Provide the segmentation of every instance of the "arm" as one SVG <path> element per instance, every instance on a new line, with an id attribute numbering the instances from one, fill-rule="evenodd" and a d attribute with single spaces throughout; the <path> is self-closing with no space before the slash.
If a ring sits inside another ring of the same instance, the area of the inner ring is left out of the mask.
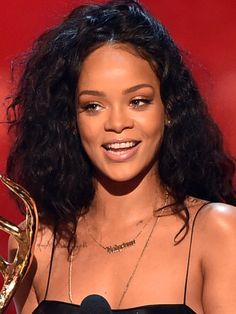
<path id="1" fill-rule="evenodd" d="M 235 313 L 236 305 L 236 208 L 225 204 L 211 204 L 208 211 L 201 218 L 202 227 L 201 234 L 201 243 L 203 255 L 202 264 L 204 279 L 203 294 L 202 299 L 204 311 L 205 314 L 231 314 Z"/>

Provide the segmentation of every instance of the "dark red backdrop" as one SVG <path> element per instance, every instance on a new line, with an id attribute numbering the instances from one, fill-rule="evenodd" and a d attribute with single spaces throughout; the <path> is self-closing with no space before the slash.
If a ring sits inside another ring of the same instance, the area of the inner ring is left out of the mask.
<path id="1" fill-rule="evenodd" d="M 235 86 L 236 70 L 236 42 L 235 29 L 236 5 L 234 0 L 199 0 L 195 1 L 183 0 L 143 0 L 142 2 L 165 24 L 178 44 L 190 53 L 191 57 L 192 68 L 203 94 L 208 101 L 210 110 L 223 131 L 226 148 L 236 157 L 236 144 L 234 140 L 236 133 L 236 90 Z M 22 52 L 30 48 L 32 42 L 43 30 L 60 21 L 63 15 L 75 6 L 84 1 L 76 0 L 33 0 L 9 0 L 1 3 L 0 18 L 0 105 L 0 121 L 4 121 L 5 115 L 4 99 L 9 93 L 11 87 L 10 80 L 10 68 L 11 60 Z M 21 219 L 13 203 L 9 198 L 6 191 L 0 187 L 0 213 L 16 221 Z M 0 172 L 4 174 L 6 159 L 9 148 L 9 139 L 6 132 L 6 125 L 0 123 Z M 6 236 L 0 231 L 0 253 L 6 256 Z M 12 306 L 7 310 L 8 314 L 15 313 Z"/>

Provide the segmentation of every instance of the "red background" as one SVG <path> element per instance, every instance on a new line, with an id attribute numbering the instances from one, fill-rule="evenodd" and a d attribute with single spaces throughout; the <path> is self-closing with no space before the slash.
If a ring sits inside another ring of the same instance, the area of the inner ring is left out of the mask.
<path id="1" fill-rule="evenodd" d="M 236 30 L 235 26 L 236 12 L 236 4 L 235 0 L 152 0 L 141 1 L 165 24 L 179 46 L 190 54 L 191 67 L 204 96 L 208 102 L 210 111 L 221 128 L 224 136 L 226 149 L 236 157 L 236 144 L 234 140 L 236 133 L 236 90 L 235 86 L 236 70 Z M 47 28 L 61 21 L 62 17 L 74 7 L 85 1 L 73 0 L 9 0 L 1 3 L 0 16 L 0 122 L 5 121 L 5 97 L 11 92 L 10 73 L 11 61 L 23 51 L 29 49 L 34 39 Z M 10 218 L 15 222 L 21 219 L 14 204 L 10 199 L 6 190 L 1 187 L 0 192 L 0 214 Z M 7 134 L 6 124 L 0 123 L 0 172 L 4 174 L 6 159 L 8 153 L 10 140 Z M 0 231 L 0 254 L 6 256 L 6 236 Z M 10 314 L 15 313 L 11 305 L 6 313 Z"/>

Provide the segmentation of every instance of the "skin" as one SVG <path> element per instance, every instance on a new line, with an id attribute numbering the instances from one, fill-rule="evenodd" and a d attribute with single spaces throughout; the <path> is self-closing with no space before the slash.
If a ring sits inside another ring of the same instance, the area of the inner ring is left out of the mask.
<path id="1" fill-rule="evenodd" d="M 82 67 L 78 88 L 78 125 L 83 145 L 90 159 L 97 169 L 98 182 L 103 177 L 107 177 L 114 181 L 128 181 L 146 171 L 147 167 L 150 173 L 154 173 L 156 165 L 152 161 L 158 149 L 164 130 L 164 107 L 161 100 L 160 93 L 160 83 L 147 61 L 143 60 L 132 51 L 129 47 L 125 49 L 120 46 L 111 46 L 107 45 L 98 49 L 89 56 L 85 61 Z M 125 142 L 132 141 L 139 141 L 138 150 L 135 154 L 127 158 L 125 154 L 119 155 L 120 160 L 112 160 L 102 145 L 109 143 L 116 143 L 119 141 Z M 107 59 L 112 66 L 107 67 Z"/>
<path id="2" fill-rule="evenodd" d="M 83 63 L 78 88 L 77 118 L 81 139 L 85 149 L 95 168 L 96 195 L 86 219 L 79 219 L 77 231 L 79 241 L 73 257 L 72 282 L 73 303 L 80 304 L 84 297 L 91 294 L 99 294 L 105 297 L 113 309 L 117 308 L 121 296 L 154 224 L 153 210 L 162 206 L 165 202 L 164 191 L 157 174 L 157 165 L 154 158 L 164 135 L 165 123 L 165 111 L 160 96 L 159 81 L 148 62 L 137 55 L 130 45 L 105 45 L 92 52 Z M 194 233 L 189 271 L 186 304 L 199 314 L 234 314 L 236 306 L 236 212 L 233 206 L 212 203 L 205 206 L 197 216 Z M 176 246 L 173 239 L 184 223 L 178 216 L 172 215 L 160 218 L 154 230 L 138 268 L 120 308 L 130 308 L 147 304 L 182 304 L 183 300 L 186 266 L 192 223 L 197 211 L 206 202 L 189 197 L 186 201 L 190 214 L 190 233 Z M 52 244 L 52 231 L 48 228 L 41 226 L 37 241 L 34 260 L 30 270 L 15 298 L 15 302 L 19 313 L 30 313 L 37 307 L 38 303 L 44 299 Z M 68 261 L 65 243 L 60 243 L 55 252 L 49 290 L 47 299 L 68 302 Z M 138 147 L 127 159 L 126 152 L 115 160 L 107 152 L 102 145 L 126 139 L 139 142 Z M 91 238 L 90 233 L 98 241 L 104 245 L 128 241 L 135 237 L 142 230 L 135 246 L 116 254 L 109 255 Z M 10 256 L 16 245 L 11 238 L 9 246 Z M 136 88 L 130 92 L 130 88 L 141 84 L 146 84 L 140 88 Z M 149 103 L 144 103 L 143 99 L 152 99 Z"/>

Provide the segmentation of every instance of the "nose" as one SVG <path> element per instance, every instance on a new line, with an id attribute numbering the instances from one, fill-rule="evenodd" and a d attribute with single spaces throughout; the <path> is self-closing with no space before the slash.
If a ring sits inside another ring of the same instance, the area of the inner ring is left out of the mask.
<path id="1" fill-rule="evenodd" d="M 128 111 L 130 109 L 126 108 L 121 108 L 120 106 L 116 106 L 116 107 L 111 108 L 107 119 L 104 127 L 106 131 L 109 131 L 118 133 L 122 133 L 123 130 L 133 128 L 134 124 L 134 122 Z"/>

